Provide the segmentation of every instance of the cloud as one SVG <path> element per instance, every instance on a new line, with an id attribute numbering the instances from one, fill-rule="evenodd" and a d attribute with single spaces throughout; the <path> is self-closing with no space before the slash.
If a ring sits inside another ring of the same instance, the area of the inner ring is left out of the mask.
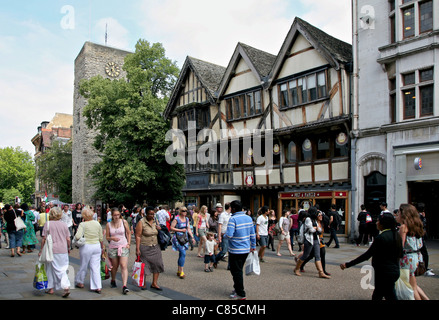
<path id="1" fill-rule="evenodd" d="M 352 28 L 351 1 L 347 0 L 328 1 L 326 0 L 300 0 L 306 11 L 302 18 L 317 27 L 329 34 L 348 43 L 352 43 Z"/>
<path id="2" fill-rule="evenodd" d="M 300 17 L 330 34 L 345 41 L 349 40 L 351 31 L 350 24 L 350 0 L 331 1 L 323 0 L 297 0 L 293 3 L 289 0 L 229 0 L 217 1 L 195 0 L 176 1 L 170 0 L 156 1 L 142 0 L 140 6 L 144 19 L 140 24 L 144 30 L 145 38 L 152 42 L 162 42 L 167 52 L 167 56 L 177 61 L 181 67 L 187 55 L 221 65 L 227 66 L 238 41 L 273 54 L 277 54 L 296 16 Z"/>
<path id="3" fill-rule="evenodd" d="M 288 0 L 229 0 L 217 1 L 195 0 L 176 1 L 166 0 L 158 2 L 143 0 L 140 8 L 145 17 L 141 24 L 145 31 L 146 39 L 155 38 L 154 42 L 161 42 L 167 51 L 167 55 L 172 58 L 177 56 L 178 63 L 182 65 L 187 55 L 225 66 L 227 65 L 238 42 L 242 42 L 259 49 L 276 54 L 279 50 L 285 36 L 294 18 L 294 15 L 286 17 L 285 12 L 288 5 Z"/>
<path id="4" fill-rule="evenodd" d="M 130 46 L 128 39 L 129 32 L 117 19 L 110 17 L 99 19 L 95 26 L 92 32 L 96 35 L 100 35 L 97 37 L 99 43 L 105 44 L 105 34 L 107 30 L 107 45 L 113 47 L 126 50 L 134 50 Z"/>
<path id="5" fill-rule="evenodd" d="M 37 128 L 43 120 L 51 121 L 56 112 L 67 113 L 72 113 L 73 105 L 73 61 L 64 62 L 52 44 L 63 45 L 63 39 L 56 36 L 38 23 L 31 21 L 25 21 L 16 24 L 23 30 L 19 34 L 0 38 L 0 43 L 6 38 L 8 46 L 6 51 L 0 53 L 2 61 L 8 61 L 8 64 L 2 64 L 1 68 L 0 87 L 4 93 L 0 99 L 0 109 L 2 121 L 2 130 L 0 130 L 0 147 L 14 146 L 21 146 L 24 150 L 34 154 L 34 148 L 31 142 L 32 137 L 37 133 Z M 24 49 L 22 43 L 27 43 Z"/>

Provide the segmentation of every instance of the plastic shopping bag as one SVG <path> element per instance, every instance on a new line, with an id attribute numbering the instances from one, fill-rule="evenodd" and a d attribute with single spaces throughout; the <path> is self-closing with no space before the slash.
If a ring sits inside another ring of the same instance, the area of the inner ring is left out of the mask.
<path id="1" fill-rule="evenodd" d="M 46 264 L 37 262 L 36 265 L 35 270 L 35 274 L 33 283 L 33 287 L 37 289 L 38 290 L 42 290 L 47 289 L 48 285 L 48 281 L 45 269 L 45 265 Z"/>
<path id="2" fill-rule="evenodd" d="M 246 260 L 245 265 L 245 273 L 247 276 L 252 275 L 260 275 L 260 267 L 258 253 L 255 251 L 251 252 L 250 252 Z"/>
<path id="3" fill-rule="evenodd" d="M 409 269 L 400 269 L 400 278 L 396 281 L 395 286 L 396 295 L 398 300 L 414 300 L 414 292 L 409 282 Z"/>
<path id="4" fill-rule="evenodd" d="M 140 287 L 143 287 L 144 285 L 144 270 L 145 264 L 140 260 L 140 256 L 139 255 L 134 263 L 132 270 L 132 274 L 131 278 L 132 278 L 134 284 Z"/>

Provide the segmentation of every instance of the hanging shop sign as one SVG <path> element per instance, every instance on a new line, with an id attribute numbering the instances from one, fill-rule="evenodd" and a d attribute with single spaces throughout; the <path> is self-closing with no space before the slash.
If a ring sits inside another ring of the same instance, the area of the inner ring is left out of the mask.
<path id="1" fill-rule="evenodd" d="M 254 185 L 254 180 L 253 176 L 249 175 L 247 175 L 245 179 L 245 182 L 246 186 L 251 187 Z"/>
<path id="2" fill-rule="evenodd" d="M 341 146 L 346 144 L 348 139 L 346 134 L 344 132 L 340 132 L 342 133 L 339 133 L 336 139 L 336 143 Z"/>

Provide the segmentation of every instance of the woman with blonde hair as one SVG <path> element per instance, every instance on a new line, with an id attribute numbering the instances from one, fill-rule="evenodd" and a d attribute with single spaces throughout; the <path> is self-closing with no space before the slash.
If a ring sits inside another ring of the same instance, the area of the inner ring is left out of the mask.
<path id="1" fill-rule="evenodd" d="M 209 228 L 209 226 L 207 214 L 207 206 L 203 205 L 200 209 L 200 212 L 198 216 L 198 221 L 196 225 L 196 232 L 197 238 L 198 236 L 200 240 L 198 246 L 198 251 L 197 256 L 201 258 L 204 258 L 204 251 L 202 256 L 201 254 L 201 250 L 205 251 L 204 250 L 204 246 L 207 240 L 206 236 L 206 232 Z"/>
<path id="2" fill-rule="evenodd" d="M 109 244 L 108 256 L 111 260 L 112 267 L 111 272 L 111 287 L 116 289 L 116 276 L 119 265 L 121 266 L 122 282 L 122 293 L 125 294 L 129 292 L 127 287 L 128 273 L 128 261 L 131 238 L 131 232 L 127 221 L 122 218 L 118 208 L 111 208 L 111 222 L 107 223 L 106 228 L 106 238 Z"/>
<path id="3" fill-rule="evenodd" d="M 70 241 L 70 233 L 68 227 L 61 219 L 63 215 L 61 209 L 57 207 L 54 207 L 50 209 L 48 216 L 49 220 L 45 224 L 42 231 L 42 239 L 41 248 L 39 255 L 39 257 L 46 242 L 47 235 L 50 234 L 52 238 L 53 262 L 46 262 L 46 271 L 48 282 L 48 288 L 46 293 L 53 295 L 55 290 L 64 290 L 63 297 L 69 296 L 70 292 L 70 282 L 67 273 L 69 265 Z"/>
<path id="4" fill-rule="evenodd" d="M 74 239 L 78 240 L 83 237 L 85 238 L 85 244 L 79 249 L 80 255 L 81 265 L 75 279 L 76 287 L 79 288 L 84 288 L 84 282 L 88 269 L 90 269 L 90 290 L 99 294 L 101 293 L 102 285 L 100 270 L 101 255 L 104 249 L 103 240 L 103 234 L 101 225 L 97 221 L 93 220 L 93 212 L 87 207 L 82 210 L 82 215 L 83 221 L 79 224 L 77 232 L 75 235 Z"/>
<path id="5" fill-rule="evenodd" d="M 396 216 L 396 220 L 400 225 L 399 232 L 402 239 L 402 243 L 404 251 L 403 257 L 400 261 L 400 269 L 409 269 L 409 281 L 414 293 L 415 300 L 429 300 L 429 299 L 421 288 L 417 284 L 415 276 L 415 272 L 420 262 L 423 262 L 420 250 L 423 245 L 422 237 L 424 234 L 423 224 L 415 207 L 410 204 L 401 204 Z"/>

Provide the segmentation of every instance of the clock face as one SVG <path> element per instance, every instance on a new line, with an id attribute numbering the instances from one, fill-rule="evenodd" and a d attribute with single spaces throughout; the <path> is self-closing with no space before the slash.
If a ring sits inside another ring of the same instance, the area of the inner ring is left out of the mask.
<path id="1" fill-rule="evenodd" d="M 118 77 L 120 74 L 120 68 L 117 64 L 113 62 L 110 62 L 106 65 L 105 70 L 106 74 L 110 76 L 111 77 Z"/>

